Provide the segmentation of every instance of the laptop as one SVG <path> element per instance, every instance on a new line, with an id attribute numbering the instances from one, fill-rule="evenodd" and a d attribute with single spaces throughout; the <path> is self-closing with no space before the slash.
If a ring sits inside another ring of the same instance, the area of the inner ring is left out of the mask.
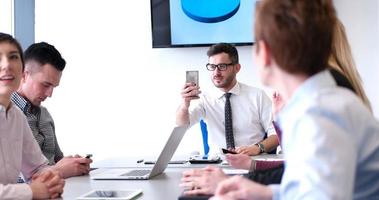
<path id="1" fill-rule="evenodd" d="M 152 169 L 136 169 L 132 170 L 128 169 L 111 169 L 101 172 L 97 174 L 91 175 L 91 179 L 98 180 L 147 180 L 162 173 L 163 173 L 176 150 L 180 143 L 188 127 L 186 126 L 181 126 L 179 127 L 175 127 L 173 130 L 158 158 Z"/>

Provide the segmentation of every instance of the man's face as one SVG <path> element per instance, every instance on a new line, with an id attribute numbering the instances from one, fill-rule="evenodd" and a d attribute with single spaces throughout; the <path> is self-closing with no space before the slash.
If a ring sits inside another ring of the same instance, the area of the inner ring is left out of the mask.
<path id="1" fill-rule="evenodd" d="M 40 67 L 40 71 L 36 70 L 34 73 L 30 71 L 25 70 L 24 75 L 19 92 L 20 92 L 22 96 L 26 97 L 33 105 L 38 106 L 48 97 L 52 97 L 53 89 L 58 86 L 61 78 L 62 72 L 53 67 L 51 64 L 46 64 L 41 66 L 32 66 L 33 69 Z M 26 69 L 30 67 L 27 65 L 41 65 L 34 61 L 26 63 Z"/>
<path id="2" fill-rule="evenodd" d="M 233 85 L 237 74 L 239 70 L 239 66 L 237 67 L 238 63 L 234 65 L 228 65 L 225 71 L 220 71 L 217 67 L 213 72 L 212 70 L 211 79 L 213 83 L 217 88 L 230 90 Z M 228 54 L 224 53 L 220 53 L 209 57 L 209 63 L 212 64 L 218 65 L 219 64 L 228 64 L 232 63 L 230 59 Z"/>

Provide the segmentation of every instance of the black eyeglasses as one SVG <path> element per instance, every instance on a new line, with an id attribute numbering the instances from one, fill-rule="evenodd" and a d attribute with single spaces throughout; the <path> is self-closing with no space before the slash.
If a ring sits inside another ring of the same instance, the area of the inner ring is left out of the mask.
<path id="1" fill-rule="evenodd" d="M 206 64 L 206 66 L 207 70 L 212 71 L 213 71 L 217 68 L 220 71 L 224 71 L 226 70 L 228 66 L 233 65 L 234 65 L 233 63 L 225 64 L 227 63 L 215 64 L 211 64 L 210 63 Z"/>

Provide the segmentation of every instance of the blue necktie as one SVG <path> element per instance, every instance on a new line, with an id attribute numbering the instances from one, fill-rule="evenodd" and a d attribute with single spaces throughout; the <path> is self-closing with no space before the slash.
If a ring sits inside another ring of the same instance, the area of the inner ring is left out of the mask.
<path id="1" fill-rule="evenodd" d="M 230 96 L 233 94 L 229 93 L 225 93 L 225 99 L 226 97 L 225 106 L 225 131 L 226 141 L 226 145 L 228 149 L 233 149 L 235 148 L 233 131 L 232 116 L 232 112 L 230 102 Z"/>

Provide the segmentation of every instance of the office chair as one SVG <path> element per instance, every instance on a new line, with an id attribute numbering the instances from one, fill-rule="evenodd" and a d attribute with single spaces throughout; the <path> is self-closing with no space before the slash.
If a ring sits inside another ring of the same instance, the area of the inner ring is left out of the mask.
<path id="1" fill-rule="evenodd" d="M 208 136 L 207 125 L 202 118 L 200 121 L 200 126 L 202 134 L 203 143 L 204 155 L 208 155 L 210 149 L 209 147 L 208 140 Z"/>
<path id="2" fill-rule="evenodd" d="M 200 126 L 202 134 L 203 143 L 204 155 L 208 155 L 208 154 L 210 150 L 210 148 L 208 142 L 208 135 L 207 126 L 206 122 L 202 119 L 200 121 Z M 276 154 L 276 152 L 277 148 L 276 148 L 271 151 L 266 153 L 271 154 Z M 264 139 L 268 138 L 267 137 L 267 134 L 266 132 Z"/>

